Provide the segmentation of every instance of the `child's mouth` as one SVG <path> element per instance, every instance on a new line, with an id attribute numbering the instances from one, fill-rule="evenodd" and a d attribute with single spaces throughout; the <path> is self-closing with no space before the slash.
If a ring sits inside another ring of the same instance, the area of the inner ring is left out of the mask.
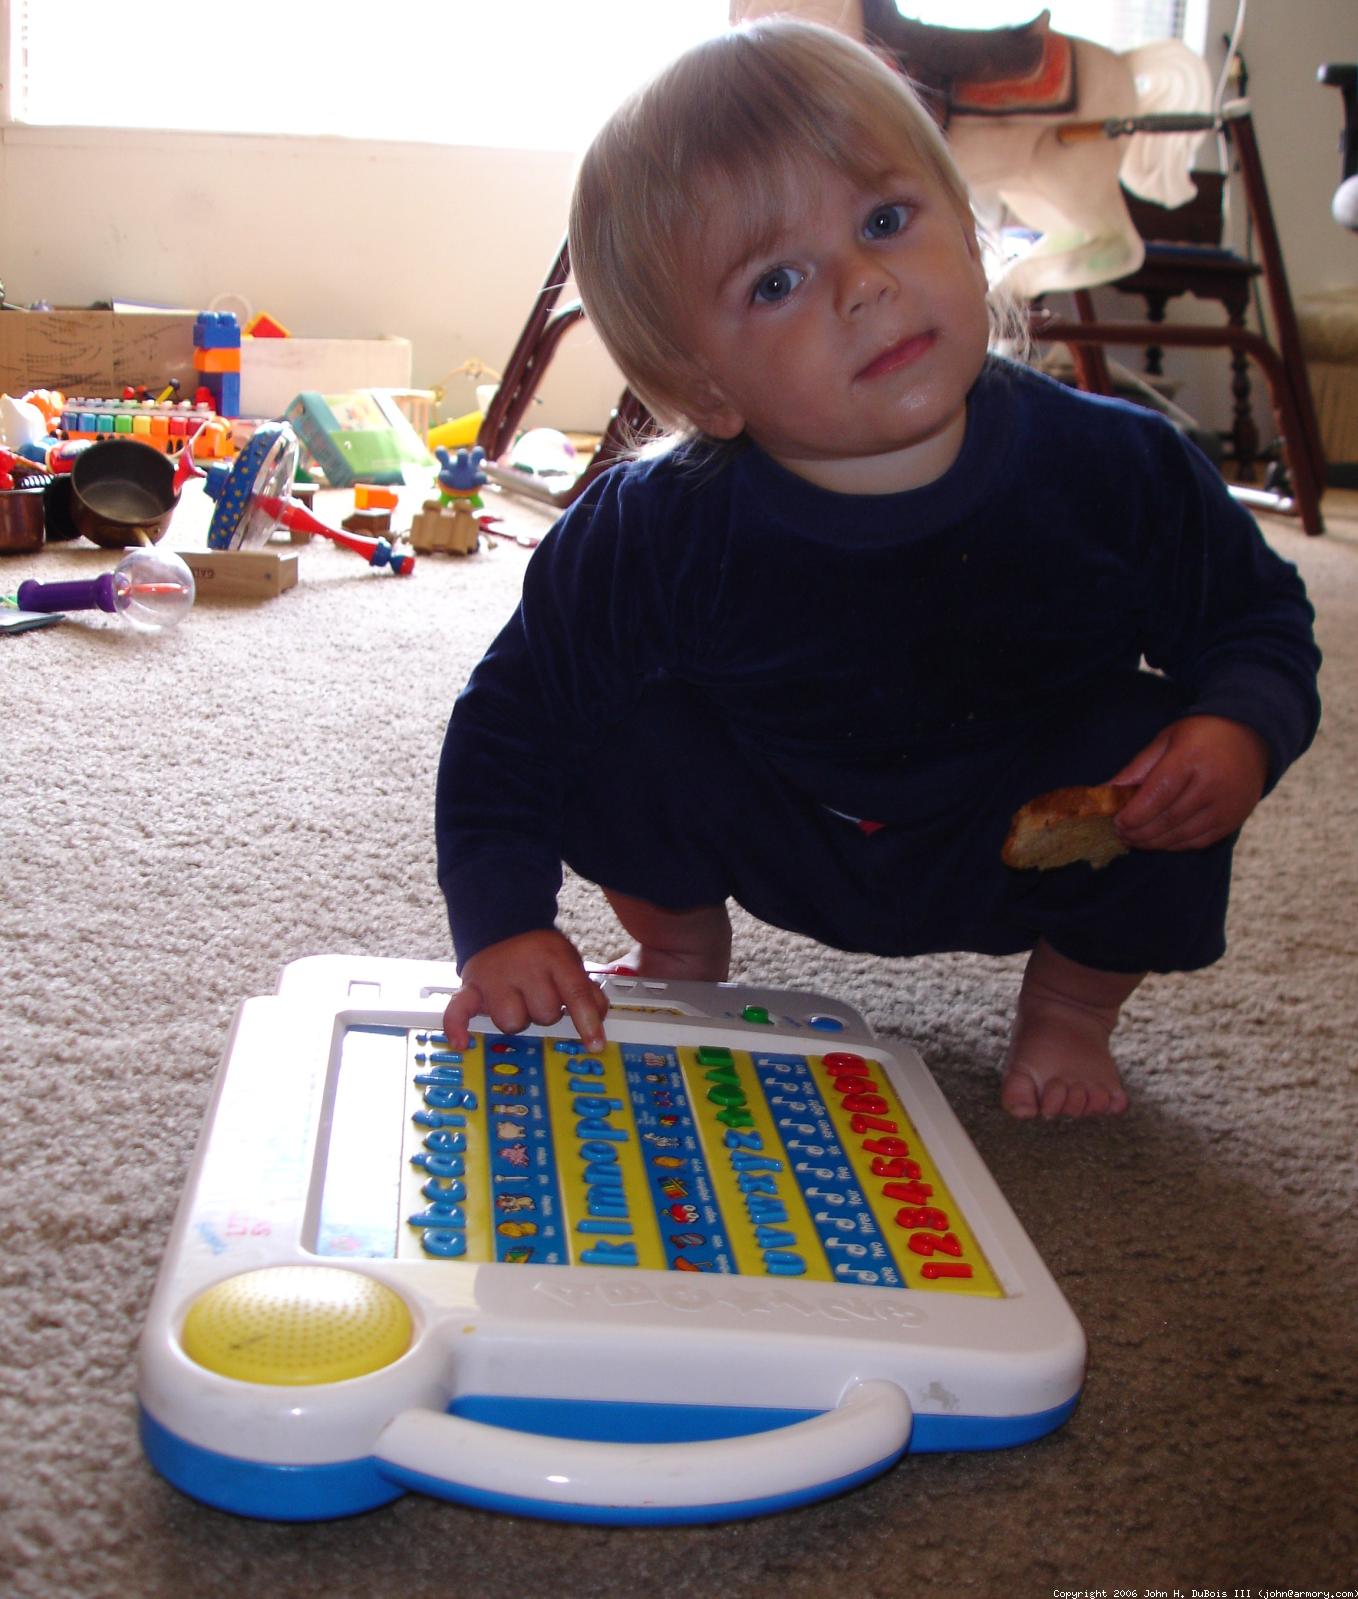
<path id="1" fill-rule="evenodd" d="M 932 347 L 935 341 L 933 331 L 908 337 L 883 352 L 856 374 L 857 381 L 880 377 L 910 365 Z"/>

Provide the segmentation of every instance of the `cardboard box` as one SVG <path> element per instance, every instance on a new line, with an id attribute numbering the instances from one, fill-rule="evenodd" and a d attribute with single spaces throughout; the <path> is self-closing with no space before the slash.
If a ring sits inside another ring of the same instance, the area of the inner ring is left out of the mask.
<path id="1" fill-rule="evenodd" d="M 193 363 L 193 312 L 120 313 L 88 310 L 56 310 L 49 312 L 0 312 L 0 392 L 18 395 L 35 388 L 55 388 L 70 396 L 107 397 L 117 395 L 124 386 L 142 384 L 159 389 L 177 377 L 184 397 L 191 398 L 196 381 Z"/>
<path id="2" fill-rule="evenodd" d="M 218 551 L 178 549 L 178 553 L 193 573 L 196 587 L 196 599 L 222 597 L 263 599 L 276 596 L 298 582 L 298 558 L 296 554 L 266 550 Z"/>
<path id="3" fill-rule="evenodd" d="M 173 379 L 180 381 L 180 398 L 191 399 L 200 379 L 194 365 L 193 334 L 196 313 L 189 311 L 145 312 L 58 309 L 50 312 L 0 312 L 0 392 L 18 395 L 35 388 L 56 388 L 70 397 L 114 397 L 126 386 L 145 385 L 157 392 Z M 397 337 L 369 339 L 255 338 L 242 338 L 240 366 L 240 415 L 278 419 L 299 392 L 339 393 L 364 388 L 407 389 L 411 386 L 412 348 L 409 340 Z"/>

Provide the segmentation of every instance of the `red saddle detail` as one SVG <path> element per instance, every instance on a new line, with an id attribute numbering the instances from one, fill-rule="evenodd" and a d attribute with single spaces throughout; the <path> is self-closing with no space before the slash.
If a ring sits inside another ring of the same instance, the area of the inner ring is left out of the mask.
<path id="1" fill-rule="evenodd" d="M 1002 81 L 955 81 L 949 85 L 948 101 L 951 112 L 956 115 L 1063 114 L 1075 107 L 1077 90 L 1074 53 L 1069 36 L 1047 31 L 1042 56 L 1034 72 Z"/>

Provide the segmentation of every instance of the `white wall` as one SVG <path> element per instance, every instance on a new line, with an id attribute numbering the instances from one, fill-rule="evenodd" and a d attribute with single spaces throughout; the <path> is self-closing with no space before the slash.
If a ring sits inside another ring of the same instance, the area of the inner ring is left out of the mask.
<path id="1" fill-rule="evenodd" d="M 1250 0 L 1243 42 L 1252 111 L 1270 195 L 1294 295 L 1321 288 L 1358 285 L 1358 235 L 1340 228 L 1330 217 L 1330 201 L 1340 177 L 1339 139 L 1342 126 L 1342 100 L 1337 90 L 1317 84 L 1316 73 L 1324 62 L 1358 62 L 1358 0 Z M 1228 31 L 1234 4 L 1223 6 L 1228 15 L 1222 31 Z"/>
<path id="2" fill-rule="evenodd" d="M 1338 91 L 1317 83 L 1317 71 L 1324 62 L 1358 62 L 1358 0 L 1248 0 L 1240 46 L 1248 72 L 1248 95 L 1275 223 L 1281 240 L 1289 286 L 1295 301 L 1316 290 L 1358 286 L 1358 236 L 1333 222 L 1329 206 L 1341 175 L 1340 140 L 1344 108 Z M 1207 427 L 1225 432 L 1232 418 L 1226 354 L 1167 350 L 1163 361 L 1166 375 L 1180 384 L 1175 401 Z M 1215 80 L 1225 58 L 1224 42 L 1234 31 L 1240 0 L 1206 0 L 1205 53 Z M 1243 254 L 1249 250 L 1245 198 L 1237 182 L 1232 188 L 1227 241 Z M 1262 374 L 1251 366 L 1254 408 L 1262 440 L 1276 433 Z M 1170 320 L 1220 323 L 1219 307 L 1180 298 L 1169 312 Z M 1142 303 L 1101 290 L 1095 295 L 1102 314 L 1123 319 L 1142 314 Z M 1215 145 L 1209 140 L 1200 145 L 1196 165 L 1218 167 Z M 1140 370 L 1140 351 L 1115 351 L 1133 369 Z"/>
<path id="3" fill-rule="evenodd" d="M 113 297 L 200 308 L 225 291 L 241 295 L 303 336 L 401 335 L 414 341 L 416 383 L 430 387 L 471 356 L 497 367 L 505 362 L 564 229 L 572 157 L 488 149 L 169 134 L 134 134 L 9 128 L 0 130 L 0 276 L 11 300 L 76 305 Z M 1294 293 L 1358 282 L 1358 238 L 1331 222 L 1328 204 L 1339 175 L 1340 96 L 1314 81 L 1322 61 L 1358 59 L 1357 0 L 1250 0 L 1245 40 L 1255 120 Z M 621 385 L 586 327 L 570 333 L 543 387 L 537 421 L 564 427 L 601 427 Z M 1224 383 L 1204 388 L 1202 421 L 1224 427 L 1228 406 Z M 1230 30 L 1236 0 L 1212 0 L 1209 41 Z M 470 384 L 452 388 L 445 411 L 471 408 Z"/>
<path id="4" fill-rule="evenodd" d="M 0 134 L 0 275 L 10 301 L 81 305 L 108 297 L 201 309 L 224 291 L 241 296 L 303 337 L 362 337 L 396 333 L 413 341 L 416 385 L 431 386 L 472 356 L 498 369 L 504 364 L 561 240 L 574 158 L 558 153 L 315 140 L 9 128 Z M 621 388 L 587 327 L 572 331 L 544 386 L 539 421 L 560 426 L 601 427 Z M 454 415 L 475 405 L 471 383 L 456 379 L 445 408 Z"/>

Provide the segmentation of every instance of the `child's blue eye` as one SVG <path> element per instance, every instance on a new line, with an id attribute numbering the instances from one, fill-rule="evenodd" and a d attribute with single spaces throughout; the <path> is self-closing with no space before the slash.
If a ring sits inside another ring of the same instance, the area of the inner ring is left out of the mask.
<path id="1" fill-rule="evenodd" d="M 755 285 L 752 298 L 757 302 L 765 304 L 776 304 L 786 299 L 804 280 L 804 275 L 796 269 L 789 267 L 779 267 L 765 274 Z"/>
<path id="2" fill-rule="evenodd" d="M 875 239 L 888 238 L 900 232 L 905 226 L 909 218 L 910 210 L 904 203 L 894 203 L 875 207 L 866 220 L 863 231 L 865 237 Z"/>

